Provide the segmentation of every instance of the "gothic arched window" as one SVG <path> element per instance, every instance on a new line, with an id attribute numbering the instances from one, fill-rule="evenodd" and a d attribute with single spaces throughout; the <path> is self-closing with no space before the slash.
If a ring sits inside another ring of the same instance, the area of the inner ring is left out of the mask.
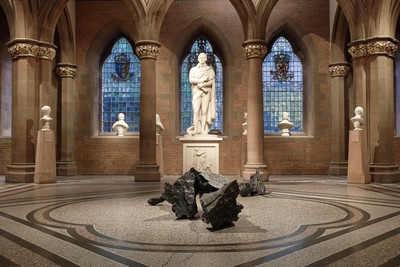
<path id="1" fill-rule="evenodd" d="M 191 47 L 189 54 L 186 55 L 181 65 L 181 119 L 180 130 L 181 134 L 185 134 L 187 129 L 192 125 L 193 114 L 191 101 L 192 97 L 191 86 L 189 80 L 189 70 L 198 63 L 198 57 L 199 53 L 203 52 L 207 54 L 207 64 L 213 67 L 216 75 L 215 79 L 216 85 L 216 117 L 211 129 L 219 129 L 223 133 L 223 70 L 220 58 L 215 54 L 212 46 L 208 40 L 202 36 L 195 41 Z"/>
<path id="2" fill-rule="evenodd" d="M 274 43 L 270 52 L 264 60 L 262 69 L 263 91 L 264 133 L 279 132 L 278 124 L 282 119 L 283 112 L 289 112 L 289 119 L 293 124 L 292 132 L 304 132 L 303 125 L 303 69 L 301 61 L 293 51 L 292 47 L 288 41 L 283 37 L 279 37 Z"/>
<path id="3" fill-rule="evenodd" d="M 124 113 L 126 122 L 129 126 L 128 132 L 139 132 L 140 106 L 140 60 L 135 54 L 132 46 L 126 38 L 120 37 L 114 44 L 109 55 L 105 59 L 101 67 L 101 91 L 100 108 L 101 114 L 100 132 L 113 132 L 112 126 L 118 119 L 118 113 Z"/>

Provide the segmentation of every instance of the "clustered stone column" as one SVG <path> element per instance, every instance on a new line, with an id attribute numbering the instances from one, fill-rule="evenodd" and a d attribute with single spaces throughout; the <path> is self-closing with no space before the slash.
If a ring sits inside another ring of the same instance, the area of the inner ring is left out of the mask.
<path id="1" fill-rule="evenodd" d="M 37 85 L 36 81 L 37 75 L 37 60 L 39 59 L 51 62 L 55 55 L 55 49 L 53 45 L 35 40 L 26 38 L 12 40 L 8 44 L 8 50 L 12 59 L 12 101 L 15 105 L 12 105 L 12 140 L 11 163 L 7 168 L 6 177 L 6 182 L 33 182 L 35 167 L 35 149 L 34 144 L 37 132 L 37 124 L 39 113 L 39 98 L 47 99 L 44 91 L 42 95 L 37 93 Z M 42 72 L 49 71 L 51 76 L 51 68 L 46 67 L 48 63 L 43 63 L 41 67 Z M 43 74 L 39 77 L 46 83 L 48 81 L 47 74 Z"/>
<path id="2" fill-rule="evenodd" d="M 267 166 L 264 161 L 264 145 L 263 112 L 263 102 L 262 79 L 262 65 L 263 59 L 267 52 L 266 44 L 264 40 L 248 40 L 243 45 L 248 64 L 248 86 L 247 109 L 247 162 L 244 167 L 243 174 L 243 179 L 250 180 L 250 177 L 258 170 L 264 181 L 268 181 L 268 177 Z"/>
<path id="3" fill-rule="evenodd" d="M 160 43 L 155 41 L 146 40 L 136 42 L 136 52 L 141 61 L 140 100 L 140 155 L 139 164 L 136 169 L 135 176 L 135 181 L 160 181 L 160 174 L 159 167 L 156 162 L 156 124 L 155 120 L 156 114 L 156 60 L 159 53 Z"/>
<path id="4" fill-rule="evenodd" d="M 332 100 L 332 135 L 331 158 L 329 173 L 330 175 L 343 176 L 347 176 L 347 167 L 348 163 L 346 159 L 347 157 L 347 144 L 346 139 L 348 128 L 346 108 L 347 104 L 345 94 L 346 96 L 346 85 L 345 87 L 346 78 L 350 70 L 350 63 L 336 63 L 334 64 L 330 64 L 329 69 L 331 76 Z"/>
<path id="5" fill-rule="evenodd" d="M 59 122 L 61 131 L 59 140 L 60 154 L 58 155 L 57 166 L 57 175 L 62 176 L 75 176 L 77 173 L 74 150 L 75 148 L 75 115 L 74 96 L 74 80 L 77 70 L 77 66 L 69 63 L 58 63 L 55 70 L 61 79 L 61 105 L 60 109 L 61 113 L 61 121 Z"/>
<path id="6" fill-rule="evenodd" d="M 364 110 L 368 119 L 366 123 L 367 132 L 370 170 L 372 181 L 377 182 L 384 182 L 397 181 L 400 177 L 400 172 L 396 163 L 395 165 L 394 148 L 394 100 L 394 78 L 393 59 L 397 51 L 397 45 L 398 41 L 390 37 L 376 37 L 350 43 L 349 51 L 353 58 L 354 79 L 356 86 L 356 105 L 365 107 Z M 369 72 L 368 81 L 365 76 L 365 72 Z M 364 86 L 357 86 L 360 82 Z"/>

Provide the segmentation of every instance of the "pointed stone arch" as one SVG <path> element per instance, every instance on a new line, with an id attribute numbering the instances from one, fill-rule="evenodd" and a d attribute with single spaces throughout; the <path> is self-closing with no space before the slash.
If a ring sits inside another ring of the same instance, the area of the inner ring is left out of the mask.
<path id="1" fill-rule="evenodd" d="M 314 135 L 314 125 L 315 103 L 314 95 L 318 87 L 316 83 L 315 74 L 319 72 L 319 62 L 318 51 L 314 42 L 310 34 L 307 30 L 290 18 L 283 18 L 270 27 L 266 34 L 266 40 L 270 49 L 275 39 L 279 36 L 284 36 L 290 43 L 293 49 L 293 52 L 300 58 L 303 63 L 304 83 L 303 88 L 305 97 L 304 102 L 305 102 L 304 119 L 304 131 L 309 135 Z"/>
<path id="2" fill-rule="evenodd" d="M 137 33 L 131 27 L 119 19 L 115 19 L 103 27 L 101 31 L 96 34 L 91 43 L 87 52 L 85 62 L 85 67 L 87 72 L 89 87 L 92 88 L 92 93 L 91 97 L 93 105 L 91 110 L 92 118 L 87 120 L 92 122 L 92 132 L 89 134 L 98 135 L 99 129 L 98 115 L 99 113 L 98 106 L 99 102 L 99 71 L 102 57 L 104 53 L 110 45 L 111 42 L 116 38 L 121 35 L 125 36 L 133 43 L 137 41 L 135 33 Z"/>

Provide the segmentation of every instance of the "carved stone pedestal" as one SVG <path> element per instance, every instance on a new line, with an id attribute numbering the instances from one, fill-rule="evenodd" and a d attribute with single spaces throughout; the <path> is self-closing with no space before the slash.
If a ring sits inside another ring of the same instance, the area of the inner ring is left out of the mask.
<path id="1" fill-rule="evenodd" d="M 371 182 L 371 179 L 369 171 L 369 167 L 366 135 L 363 130 L 354 130 L 349 132 L 349 144 L 348 167 L 347 182 L 350 183 L 366 184 Z"/>
<path id="2" fill-rule="evenodd" d="M 55 146 L 54 135 L 53 131 L 49 130 L 39 130 L 38 133 L 37 142 L 36 159 L 35 168 L 34 183 L 56 183 L 56 161 Z"/>
<path id="3" fill-rule="evenodd" d="M 196 136 L 185 136 L 179 140 L 183 143 L 183 173 L 187 172 L 192 167 L 196 169 L 197 171 L 219 173 L 219 144 L 223 139 L 215 135 L 198 135 Z"/>

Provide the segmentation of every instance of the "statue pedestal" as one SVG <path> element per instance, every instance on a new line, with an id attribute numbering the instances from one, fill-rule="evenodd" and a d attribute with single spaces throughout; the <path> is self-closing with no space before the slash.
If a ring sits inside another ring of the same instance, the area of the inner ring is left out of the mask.
<path id="1" fill-rule="evenodd" d="M 158 164 L 159 168 L 160 175 L 162 178 L 163 174 L 163 152 L 162 137 L 160 134 L 156 134 L 156 163 Z"/>
<path id="2" fill-rule="evenodd" d="M 56 158 L 55 147 L 54 132 L 50 130 L 39 130 L 38 132 L 36 153 L 34 183 L 56 183 Z"/>
<path id="3" fill-rule="evenodd" d="M 349 132 L 349 147 L 348 162 L 348 166 L 347 183 L 354 183 L 363 184 L 370 183 L 371 181 L 369 170 L 368 154 L 367 150 L 366 135 L 364 130 L 353 130 Z"/>
<path id="4" fill-rule="evenodd" d="M 186 135 L 179 140 L 183 143 L 183 173 L 188 172 L 193 166 L 196 170 L 206 172 L 219 173 L 219 144 L 223 139 L 215 135 L 200 135 L 192 136 Z"/>

